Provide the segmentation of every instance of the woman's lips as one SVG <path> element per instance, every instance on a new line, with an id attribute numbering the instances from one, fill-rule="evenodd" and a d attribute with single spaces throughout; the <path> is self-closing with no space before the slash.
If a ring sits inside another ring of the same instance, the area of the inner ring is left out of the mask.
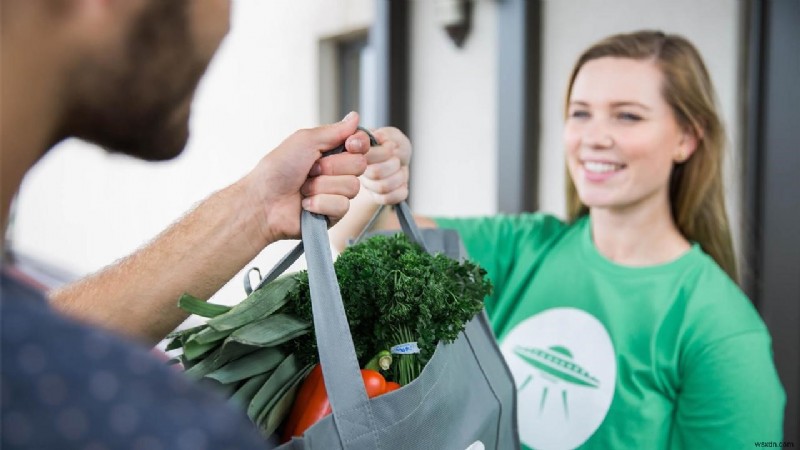
<path id="1" fill-rule="evenodd" d="M 585 178 L 590 181 L 597 182 L 602 182 L 612 177 L 621 171 L 625 169 L 626 165 L 605 161 L 582 161 L 582 165 Z"/>

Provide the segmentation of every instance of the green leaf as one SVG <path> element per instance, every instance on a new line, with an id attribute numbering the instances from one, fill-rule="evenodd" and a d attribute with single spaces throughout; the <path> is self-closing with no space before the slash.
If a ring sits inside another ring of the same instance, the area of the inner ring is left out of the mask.
<path id="1" fill-rule="evenodd" d="M 227 312 L 232 308 L 228 306 L 210 303 L 188 294 L 184 293 L 179 299 L 178 306 L 182 309 L 192 314 L 208 318 L 212 318 Z"/>
<path id="2" fill-rule="evenodd" d="M 202 344 L 192 341 L 184 344 L 183 350 L 183 354 L 186 359 L 192 361 L 196 360 L 202 357 L 207 354 L 219 345 L 216 343 Z"/>
<path id="3" fill-rule="evenodd" d="M 253 398 L 247 409 L 247 413 L 251 420 L 255 422 L 259 415 L 278 393 L 282 392 L 288 382 L 292 381 L 301 369 L 295 356 L 292 353 L 279 364 Z"/>
<path id="4" fill-rule="evenodd" d="M 228 345 L 216 346 L 216 349 L 194 365 L 184 373 L 191 378 L 198 379 L 216 370 L 231 361 L 257 350 L 257 347 L 248 346 L 235 343 Z"/>
<path id="5" fill-rule="evenodd" d="M 248 407 L 254 396 L 267 380 L 272 373 L 267 372 L 253 377 L 248 380 L 230 397 L 229 401 L 244 410 Z"/>
<path id="6" fill-rule="evenodd" d="M 237 389 L 237 384 L 239 383 L 225 384 L 219 383 L 218 381 L 208 378 L 201 378 L 200 380 L 196 380 L 201 389 L 207 390 L 214 391 L 220 394 L 226 398 L 230 397 Z"/>
<path id="7" fill-rule="evenodd" d="M 166 336 L 166 339 L 179 338 L 193 334 L 198 332 L 207 327 L 206 323 L 200 325 L 189 328 L 182 329 L 173 331 Z"/>
<path id="8" fill-rule="evenodd" d="M 277 345 L 304 334 L 308 332 L 310 324 L 285 314 L 275 314 L 250 324 L 244 326 L 235 331 L 229 336 L 229 340 L 249 345 L 265 347 L 269 347 Z"/>
<path id="9" fill-rule="evenodd" d="M 177 356 L 185 372 L 186 371 L 187 371 L 197 364 L 197 362 L 196 361 L 192 361 L 185 357 L 185 355 L 181 354 Z"/>
<path id="10" fill-rule="evenodd" d="M 314 365 L 307 365 L 302 369 L 289 381 L 284 386 L 263 409 L 255 422 L 266 436 L 270 436 L 284 420 L 291 410 L 293 405 L 298 388 L 311 370 Z"/>
<path id="11" fill-rule="evenodd" d="M 211 343 L 198 343 L 190 338 L 183 344 L 183 355 L 189 360 L 195 360 L 205 355 L 215 348 L 218 347 L 218 343 L 213 342 Z"/>
<path id="12" fill-rule="evenodd" d="M 287 294 L 296 284 L 295 276 L 289 275 L 281 277 L 254 291 L 244 300 L 226 313 L 209 320 L 208 325 L 219 331 L 232 330 L 253 322 L 271 314 L 280 308 L 288 301 Z"/>
<path id="13" fill-rule="evenodd" d="M 267 347 L 248 354 L 240 358 L 234 360 L 206 375 L 206 378 L 211 378 L 225 384 L 250 378 L 271 371 L 280 364 L 286 357 L 286 353 L 275 347 Z"/>
<path id="14" fill-rule="evenodd" d="M 219 341 L 224 340 L 227 336 L 231 334 L 230 330 L 223 331 L 219 331 L 209 327 L 197 333 L 188 339 L 187 342 L 195 342 L 198 344 L 210 344 Z"/>
<path id="15" fill-rule="evenodd" d="M 166 346 L 165 350 L 168 351 L 177 349 L 183 346 L 188 337 L 201 331 L 207 327 L 206 323 L 201 325 L 197 326 L 174 331 L 168 334 L 164 339 L 172 339 L 172 341 Z"/>
<path id="16" fill-rule="evenodd" d="M 182 343 L 181 339 L 178 337 L 174 337 L 170 343 L 165 347 L 165 351 L 169 351 L 174 350 L 181 348 L 183 344 Z"/>

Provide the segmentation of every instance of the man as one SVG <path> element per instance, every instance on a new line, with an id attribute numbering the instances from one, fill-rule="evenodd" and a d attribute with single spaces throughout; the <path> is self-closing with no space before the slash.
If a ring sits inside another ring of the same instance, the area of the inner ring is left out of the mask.
<path id="1" fill-rule="evenodd" d="M 356 132 L 358 116 L 353 112 L 340 123 L 298 131 L 263 158 L 253 170 L 231 186 L 217 192 L 141 250 L 102 271 L 51 295 L 50 302 L 3 267 L 2 286 L 2 448 L 150 448 L 264 448 L 264 440 L 241 412 L 229 408 L 220 398 L 189 385 L 181 376 L 150 357 L 147 350 L 187 317 L 174 304 L 183 291 L 207 299 L 272 241 L 299 236 L 300 207 L 328 216 L 334 224 L 347 211 L 350 199 L 356 195 L 369 144 L 366 134 Z M 0 0 L 1 72 L 0 127 L 0 220 L 5 230 L 10 204 L 26 172 L 54 145 L 70 136 L 85 139 L 117 152 L 152 161 L 174 158 L 187 142 L 190 105 L 197 83 L 228 29 L 230 0 Z M 320 153 L 344 143 L 348 152 L 322 159 Z"/>

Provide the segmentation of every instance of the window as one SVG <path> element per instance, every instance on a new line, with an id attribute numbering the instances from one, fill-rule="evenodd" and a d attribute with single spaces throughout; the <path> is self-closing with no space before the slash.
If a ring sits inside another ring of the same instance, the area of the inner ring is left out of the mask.
<path id="1" fill-rule="evenodd" d="M 323 40 L 320 44 L 320 120 L 325 123 L 338 121 L 350 111 L 358 111 L 361 115 L 361 123 L 367 126 L 376 126 L 375 119 L 375 72 L 374 53 L 370 47 L 366 31 Z"/>

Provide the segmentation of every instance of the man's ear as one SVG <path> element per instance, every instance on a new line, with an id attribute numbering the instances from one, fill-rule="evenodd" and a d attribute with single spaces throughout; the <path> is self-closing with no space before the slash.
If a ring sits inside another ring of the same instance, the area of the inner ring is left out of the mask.
<path id="1" fill-rule="evenodd" d="M 102 48 L 110 42 L 114 42 L 125 36 L 133 19 L 142 8 L 144 0 L 58 0 L 69 4 L 67 11 L 71 35 L 86 43 L 91 47 Z"/>
<path id="2" fill-rule="evenodd" d="M 110 0 L 33 0 L 39 4 L 56 18 L 61 19 L 68 17 L 72 18 L 81 17 L 90 17 L 102 12 L 103 9 L 109 6 Z"/>
<path id="3" fill-rule="evenodd" d="M 103 42 L 104 36 L 120 25 L 113 20 L 114 14 L 121 16 L 120 12 L 112 14 L 111 9 L 131 9 L 131 6 L 124 6 L 125 0 L 2 0 L 2 19 L 5 30 L 31 34 L 24 40 L 34 42 L 40 53 L 45 54 L 52 50 L 55 56 L 72 54 L 82 46 L 96 47 Z M 131 0 L 131 4 L 139 4 L 144 0 Z M 114 3 L 120 3 L 114 7 Z"/>
<path id="4" fill-rule="evenodd" d="M 119 7 L 122 5 L 114 5 L 121 2 L 113 0 L 60 0 L 69 2 L 71 4 L 70 8 L 74 18 L 84 21 L 93 22 L 97 20 L 105 20 L 112 14 L 114 9 Z"/>

